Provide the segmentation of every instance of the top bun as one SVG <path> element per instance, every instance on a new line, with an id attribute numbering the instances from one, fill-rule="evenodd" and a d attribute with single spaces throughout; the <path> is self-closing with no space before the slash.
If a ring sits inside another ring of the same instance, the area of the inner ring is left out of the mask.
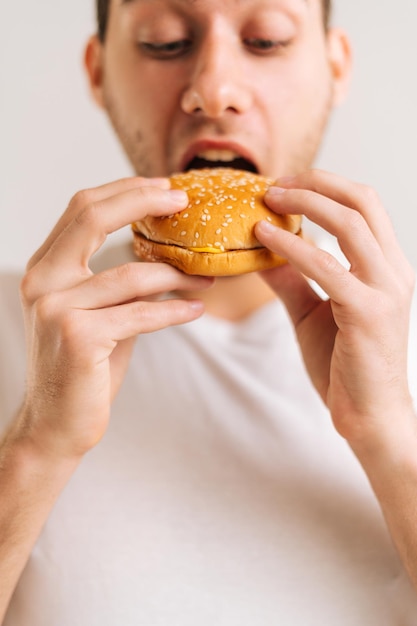
<path id="1" fill-rule="evenodd" d="M 254 225 L 261 220 L 267 220 L 279 227 L 297 234 L 301 234 L 301 215 L 277 215 L 266 206 L 263 199 L 266 191 L 274 183 L 273 179 L 248 172 L 226 168 L 208 168 L 171 175 L 171 188 L 185 190 L 190 200 L 187 208 L 168 217 L 158 217 L 148 216 L 132 225 L 134 233 L 134 250 L 138 257 L 147 261 L 165 261 L 187 273 L 211 276 L 228 276 L 266 269 L 283 264 L 287 261 L 261 245 L 254 235 Z"/>

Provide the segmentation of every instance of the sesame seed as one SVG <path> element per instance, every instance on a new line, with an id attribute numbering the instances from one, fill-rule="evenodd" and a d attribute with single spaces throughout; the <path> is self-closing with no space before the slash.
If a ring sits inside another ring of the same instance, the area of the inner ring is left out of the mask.
<path id="1" fill-rule="evenodd" d="M 186 231 L 181 231 L 180 235 L 183 236 L 185 236 L 187 234 Z"/>
<path id="2" fill-rule="evenodd" d="M 199 239 L 199 235 L 200 236 L 198 232 L 195 233 L 195 238 L 198 239 Z"/>
<path id="3" fill-rule="evenodd" d="M 220 228 L 216 230 L 216 234 L 221 234 L 222 229 Z"/>
<path id="4" fill-rule="evenodd" d="M 189 215 L 190 214 L 186 213 L 182 215 L 183 219 L 185 219 L 189 217 Z"/>
<path id="5" fill-rule="evenodd" d="M 175 221 L 172 223 L 172 227 L 176 227 L 178 225 L 178 221 Z"/>

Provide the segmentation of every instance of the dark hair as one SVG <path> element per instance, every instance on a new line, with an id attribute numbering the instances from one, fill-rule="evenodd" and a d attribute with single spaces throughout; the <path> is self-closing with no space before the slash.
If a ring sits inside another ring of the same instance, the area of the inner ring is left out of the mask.
<path id="1" fill-rule="evenodd" d="M 329 26 L 331 16 L 332 6 L 332 0 L 322 0 L 323 14 L 323 18 L 324 24 L 326 31 Z"/>
<path id="2" fill-rule="evenodd" d="M 109 11 L 110 0 L 96 0 L 96 9 L 98 34 L 100 41 L 104 42 L 107 26 Z"/>
<path id="3" fill-rule="evenodd" d="M 112 0 L 96 0 L 96 8 L 98 31 L 98 35 L 101 41 L 104 42 L 106 33 L 108 20 L 109 16 L 110 2 Z M 329 24 L 331 12 L 332 0 L 322 0 L 323 10 L 323 16 L 325 28 L 327 29 Z"/>

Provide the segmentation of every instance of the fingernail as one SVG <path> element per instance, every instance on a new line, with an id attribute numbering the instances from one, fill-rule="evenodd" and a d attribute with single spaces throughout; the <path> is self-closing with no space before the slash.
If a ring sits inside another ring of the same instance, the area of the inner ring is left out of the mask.
<path id="1" fill-rule="evenodd" d="M 188 199 L 187 193 L 182 190 L 174 189 L 170 189 L 169 193 L 173 202 L 178 205 L 183 205 L 187 203 Z"/>
<path id="2" fill-rule="evenodd" d="M 272 196 L 282 195 L 286 190 L 280 187 L 276 186 L 270 186 L 265 195 Z"/>
<path id="3" fill-rule="evenodd" d="M 286 177 L 282 177 L 277 180 L 277 184 L 282 184 L 284 185 L 292 183 L 295 179 L 297 177 L 293 176 L 284 176 Z"/>
<path id="4" fill-rule="evenodd" d="M 264 233 L 269 234 L 276 232 L 278 228 L 270 222 L 266 220 L 261 220 L 258 224 L 258 226 Z"/>
<path id="5" fill-rule="evenodd" d="M 188 301 L 188 305 L 192 311 L 193 310 L 195 312 L 199 312 L 199 313 L 204 311 L 204 305 L 202 301 L 196 300 L 190 300 L 192 301 Z"/>

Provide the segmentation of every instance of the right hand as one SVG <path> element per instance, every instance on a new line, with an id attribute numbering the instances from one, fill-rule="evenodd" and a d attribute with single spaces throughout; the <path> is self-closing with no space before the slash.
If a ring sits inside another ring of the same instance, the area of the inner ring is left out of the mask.
<path id="1" fill-rule="evenodd" d="M 97 188 L 77 193 L 46 241 L 30 260 L 21 288 L 27 339 L 27 390 L 21 418 L 20 431 L 45 453 L 62 456 L 82 456 L 100 440 L 107 428 L 111 404 L 122 382 L 136 335 L 193 320 L 202 314 L 202 302 L 180 299 L 165 299 L 158 301 L 155 296 L 177 290 L 200 290 L 212 284 L 210 279 L 188 276 L 165 264 L 129 263 L 94 275 L 88 266 L 91 257 L 105 241 L 107 235 L 147 215 L 169 215 L 186 207 L 186 196 L 181 200 L 170 192 L 168 180 L 131 178 L 117 181 Z"/>

